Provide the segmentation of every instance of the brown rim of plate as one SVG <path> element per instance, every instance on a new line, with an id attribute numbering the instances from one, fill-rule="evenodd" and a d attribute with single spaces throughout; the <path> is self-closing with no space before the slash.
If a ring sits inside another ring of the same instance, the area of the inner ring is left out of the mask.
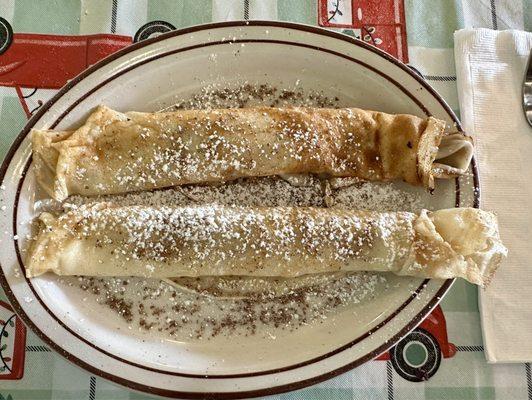
<path id="1" fill-rule="evenodd" d="M 28 285 L 44 309 L 55 321 L 72 335 L 84 343 L 107 356 L 129 365 L 142 369 L 167 375 L 203 379 L 223 379 L 259 376 L 283 372 L 314 363 L 339 353 L 363 340 L 384 326 L 409 304 L 423 289 L 423 285 L 416 289 L 411 296 L 383 321 L 353 340 L 325 354 L 294 364 L 274 369 L 247 373 L 206 375 L 181 373 L 173 372 L 150 367 L 135 363 L 117 356 L 91 343 L 66 326 L 46 305 L 40 297 L 29 279 L 25 278 Z M 224 44 L 228 41 L 215 41 L 182 48 L 155 55 L 127 68 L 99 83 L 93 88 L 86 92 L 74 102 L 51 124 L 52 128 L 57 126 L 61 120 L 93 93 L 115 79 L 132 70 L 156 60 L 182 52 L 188 51 L 193 49 Z M 252 40 L 235 40 L 230 43 L 268 43 L 301 47 L 329 53 L 359 64 L 386 79 L 401 90 L 405 94 L 428 116 L 430 115 L 427 109 L 405 88 L 397 82 L 371 66 L 361 61 L 340 53 L 305 44 L 275 40 L 266 40 L 254 39 Z M 15 199 L 13 222 L 14 235 L 17 235 L 17 220 L 19 195 L 31 162 L 31 156 L 24 168 L 19 181 Z M 15 248 L 22 275 L 24 275 L 23 262 L 17 242 L 15 242 Z M 459 191 L 455 191 L 457 204 L 459 202 Z"/>
<path id="2" fill-rule="evenodd" d="M 132 389 L 152 394 L 163 396 L 189 398 L 242 398 L 276 394 L 308 386 L 336 376 L 380 355 L 420 323 L 425 316 L 435 307 L 453 283 L 454 279 L 446 280 L 436 294 L 418 314 L 388 342 L 362 357 L 335 370 L 304 380 L 280 386 L 243 392 L 211 392 L 207 393 L 174 391 L 143 385 L 111 374 L 98 369 L 73 356 L 51 340 L 37 327 L 25 313 L 10 289 L 2 269 L 0 276 L 0 281 L 14 309 L 27 325 L 47 344 L 69 360 L 92 373 Z M 72 88 L 85 78 L 105 65 L 133 51 L 165 39 L 203 30 L 230 27 L 259 26 L 279 27 L 303 31 L 334 38 L 363 48 L 380 56 L 406 72 L 435 97 L 455 123 L 458 129 L 462 129 L 459 121 L 447 104 L 424 79 L 411 69 L 388 54 L 370 45 L 346 35 L 307 25 L 283 22 L 267 21 L 233 21 L 228 22 L 204 24 L 166 33 L 129 46 L 105 58 L 87 69 L 70 81 L 43 106 L 27 123 L 10 148 L 0 169 L 0 181 L 4 179 L 11 160 L 22 142 L 33 126 L 51 106 Z M 478 208 L 480 199 L 478 172 L 475 158 L 472 162 L 474 193 L 473 206 Z M 59 117 L 54 126 L 70 111 L 86 97 L 106 83 L 106 80 L 73 104 Z M 397 84 L 400 89 L 413 98 L 404 87 L 371 66 L 367 66 L 375 72 Z M 308 47 L 349 58 L 345 55 L 315 46 Z M 456 179 L 456 202 L 458 207 L 460 190 L 458 179 Z M 298 45 L 303 44 L 279 41 L 269 41 L 281 44 Z M 178 50 L 184 51 L 205 45 L 198 45 Z M 235 41 L 229 40 L 211 44 L 233 43 Z M 393 318 L 400 310 L 392 314 L 389 319 Z M 125 73 L 132 68 L 128 68 L 120 72 Z M 360 60 L 351 59 L 360 64 Z M 265 42 L 265 40 L 254 40 L 260 42 Z M 423 288 L 426 281 L 418 289 Z M 421 105 L 416 98 L 416 104 Z M 425 111 L 425 107 L 419 106 Z M 148 62 L 152 60 L 142 60 Z"/>

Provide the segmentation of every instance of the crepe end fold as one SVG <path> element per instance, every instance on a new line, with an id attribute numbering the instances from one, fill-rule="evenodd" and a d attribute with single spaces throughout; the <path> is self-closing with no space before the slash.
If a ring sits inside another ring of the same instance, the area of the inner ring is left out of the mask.
<path id="1" fill-rule="evenodd" d="M 35 277 L 49 271 L 59 275 L 132 276 L 167 278 L 182 276 L 224 275 L 271 276 L 292 277 L 320 272 L 354 271 L 393 272 L 399 275 L 441 279 L 462 278 L 477 285 L 486 286 L 507 252 L 499 237 L 496 217 L 492 213 L 472 208 L 458 208 L 431 212 L 424 210 L 418 214 L 406 213 L 337 212 L 326 209 L 307 209 L 300 211 L 296 208 L 280 207 L 273 211 L 293 216 L 302 211 L 317 221 L 325 219 L 341 219 L 348 221 L 346 227 L 354 233 L 352 246 L 357 247 L 358 235 L 363 234 L 358 221 L 367 221 L 371 224 L 376 224 L 388 215 L 396 222 L 381 231 L 381 237 L 373 237 L 368 252 L 385 251 L 387 261 L 381 261 L 378 254 L 368 258 L 364 253 L 339 264 L 334 256 L 334 246 L 325 247 L 324 252 L 310 256 L 315 258 L 303 263 L 297 259 L 285 260 L 280 257 L 269 270 L 245 260 L 249 265 L 238 268 L 237 274 L 231 266 L 218 269 L 212 266 L 206 268 L 211 273 L 204 273 L 203 267 L 190 270 L 186 260 L 199 256 L 192 253 L 180 258 L 180 250 L 168 250 L 175 252 L 173 261 L 160 263 L 150 259 L 129 261 L 129 254 L 115 256 L 102 264 L 83 259 L 83 254 L 94 254 L 93 242 L 78 239 L 74 233 L 83 216 L 103 210 L 107 218 L 115 212 L 122 215 L 128 214 L 124 208 L 108 203 L 101 203 L 87 214 L 82 211 L 72 211 L 56 219 L 48 215 L 41 218 L 47 226 L 37 238 L 26 259 L 26 273 L 28 277 Z M 246 213 L 241 209 L 229 207 L 220 207 L 213 221 L 223 220 L 236 213 L 244 217 Z M 285 220 L 283 229 L 293 230 L 298 228 L 291 225 L 298 218 Z M 216 265 L 216 251 L 226 251 L 221 243 L 214 248 L 212 263 Z M 401 239 L 388 239 L 387 229 L 397 232 Z M 176 211 L 195 214 L 198 208 L 186 207 Z M 264 216 L 272 209 L 256 209 L 254 213 Z M 180 230 L 192 229 L 185 218 Z M 137 208 L 141 215 L 152 210 Z M 305 246 L 295 241 L 289 246 Z M 117 261 L 123 266 L 112 270 Z M 264 263 L 273 256 L 253 256 L 264 257 Z M 149 272 L 144 268 L 144 264 L 152 266 Z M 186 247 L 193 248 L 197 244 L 189 243 Z M 105 250 L 105 244 L 103 251 L 113 251 L 112 247 Z M 125 217 L 127 221 L 131 222 L 130 217 Z"/>
<path id="2" fill-rule="evenodd" d="M 472 160 L 474 153 L 473 139 L 462 132 L 453 132 L 443 136 L 434 161 L 432 165 L 432 173 L 434 177 L 446 179 L 456 177 L 465 174 Z"/>
<path id="3" fill-rule="evenodd" d="M 42 129 L 32 129 L 31 134 L 32 148 L 36 179 L 39 184 L 54 200 L 62 201 L 69 197 L 72 193 L 66 178 L 71 172 L 76 170 L 73 160 L 80 156 L 85 156 L 91 152 L 91 145 L 95 139 L 106 125 L 127 118 L 124 114 L 113 110 L 100 104 L 82 126 L 75 130 L 58 131 Z"/>
<path id="4" fill-rule="evenodd" d="M 502 244 L 499 233 L 497 218 L 493 213 L 473 208 L 455 208 L 430 212 L 424 209 L 414 223 L 415 237 L 412 247 L 411 258 L 398 274 L 425 277 L 434 277 L 443 279 L 462 278 L 474 284 L 485 287 L 489 284 L 493 275 L 507 254 L 507 248 Z"/>
<path id="5" fill-rule="evenodd" d="M 39 276 L 48 272 L 52 272 L 58 275 L 68 276 L 73 275 L 79 275 L 76 271 L 80 266 L 63 262 L 65 254 L 69 252 L 75 254 L 81 247 L 81 242 L 73 240 L 76 227 L 85 217 L 82 211 L 70 211 L 58 217 L 50 213 L 46 212 L 41 213 L 36 221 L 38 233 L 30 243 L 25 261 L 25 267 L 26 277 L 30 278 Z M 115 206 L 108 203 L 99 203 L 88 207 L 81 207 L 81 210 L 101 210 L 110 208 Z M 83 260 L 78 258 L 78 263 L 83 264 Z"/>
<path id="6" fill-rule="evenodd" d="M 445 128 L 445 122 L 431 117 L 427 118 L 427 124 L 420 138 L 417 155 L 418 159 L 418 174 L 423 185 L 430 190 L 434 189 L 434 178 L 442 178 L 444 179 L 456 177 L 464 174 L 467 170 L 472 160 L 474 151 L 472 138 L 466 135 L 462 132 L 454 132 L 450 133 L 444 132 Z"/>
<path id="7" fill-rule="evenodd" d="M 28 255 L 25 261 L 25 267 L 26 277 L 30 278 L 38 276 L 48 272 L 53 272 L 59 275 L 65 275 L 59 265 L 57 255 L 63 251 L 62 240 L 67 240 L 69 235 L 66 231 L 62 231 L 61 227 L 57 223 L 57 218 L 51 214 L 47 213 L 42 213 L 36 222 L 38 225 L 39 232 L 37 238 L 32 241 L 28 249 Z"/>
<path id="8" fill-rule="evenodd" d="M 33 153 L 32 155 L 36 179 L 40 186 L 44 189 L 47 194 L 55 199 L 61 199 L 66 198 L 66 193 L 58 193 L 58 186 L 61 186 L 59 182 L 61 179 L 57 172 L 58 161 L 60 156 L 59 150 L 55 148 L 54 144 L 61 142 L 69 138 L 73 133 L 73 131 L 34 130 L 31 133 L 32 149 Z M 65 192 L 64 188 L 61 192 Z"/>

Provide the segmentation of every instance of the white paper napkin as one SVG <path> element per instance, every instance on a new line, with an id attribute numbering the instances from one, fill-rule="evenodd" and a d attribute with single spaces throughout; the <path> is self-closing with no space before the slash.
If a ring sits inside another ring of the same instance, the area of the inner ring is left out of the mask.
<path id="1" fill-rule="evenodd" d="M 455 32 L 455 57 L 461 117 L 465 131 L 474 137 L 481 178 L 481 208 L 497 212 L 499 219 L 501 236 L 510 253 L 487 289 L 479 291 L 479 304 L 486 358 L 490 362 L 532 362 L 532 129 L 526 121 L 522 108 L 522 85 L 527 58 L 532 46 L 532 33 L 517 31 L 496 31 L 485 29 L 466 29 Z"/>

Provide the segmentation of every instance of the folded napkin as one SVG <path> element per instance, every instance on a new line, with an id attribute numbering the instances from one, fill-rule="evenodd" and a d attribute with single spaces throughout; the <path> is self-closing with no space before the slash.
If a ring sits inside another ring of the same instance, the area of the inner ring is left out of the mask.
<path id="1" fill-rule="evenodd" d="M 481 207 L 496 212 L 499 218 L 502 239 L 509 250 L 509 256 L 497 272 L 488 288 L 479 292 L 479 304 L 486 357 L 489 362 L 532 362 L 532 150 L 532 129 L 526 121 L 522 108 L 522 85 L 527 58 L 532 46 L 532 33 L 517 31 L 496 31 L 485 29 L 465 29 L 455 33 L 455 57 L 461 117 L 465 130 L 474 136 L 481 180 Z"/>

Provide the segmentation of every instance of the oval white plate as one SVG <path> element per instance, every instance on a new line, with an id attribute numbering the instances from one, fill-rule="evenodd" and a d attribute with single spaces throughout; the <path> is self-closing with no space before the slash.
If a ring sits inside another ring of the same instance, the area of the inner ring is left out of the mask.
<path id="1" fill-rule="evenodd" d="M 451 124 L 458 122 L 446 104 L 418 75 L 383 52 L 346 36 L 311 27 L 293 24 L 255 21 L 205 25 L 174 32 L 128 47 L 90 68 L 67 85 L 32 118 L 16 140 L 4 162 L 0 174 L 5 189 L 1 193 L 2 205 L 7 206 L 0 216 L 2 284 L 15 309 L 28 325 L 47 343 L 70 360 L 93 373 L 134 389 L 149 393 L 177 397 L 248 397 L 292 390 L 324 380 L 372 359 L 393 345 L 427 315 L 449 288 L 452 282 L 401 278 L 392 288 L 359 306 L 356 313 L 345 310 L 319 324 L 310 324 L 289 334 L 280 332 L 276 339 L 255 336 L 190 342 L 179 342 L 144 336 L 120 328 L 115 321 L 84 304 L 79 293 L 53 277 L 47 276 L 30 281 L 24 278 L 21 251 L 28 221 L 33 217 L 33 201 L 36 189 L 32 174 L 26 174 L 31 164 L 31 152 L 28 134 L 31 128 L 70 128 L 83 121 L 94 106 L 102 103 L 119 110 L 156 111 L 190 96 L 211 84 L 235 85 L 244 82 L 265 83 L 281 88 L 301 87 L 321 91 L 328 97 L 339 97 L 339 104 L 396 113 L 437 116 Z M 473 164 L 471 172 L 474 179 L 440 182 L 434 196 L 425 196 L 431 208 L 478 205 L 477 174 Z"/>

